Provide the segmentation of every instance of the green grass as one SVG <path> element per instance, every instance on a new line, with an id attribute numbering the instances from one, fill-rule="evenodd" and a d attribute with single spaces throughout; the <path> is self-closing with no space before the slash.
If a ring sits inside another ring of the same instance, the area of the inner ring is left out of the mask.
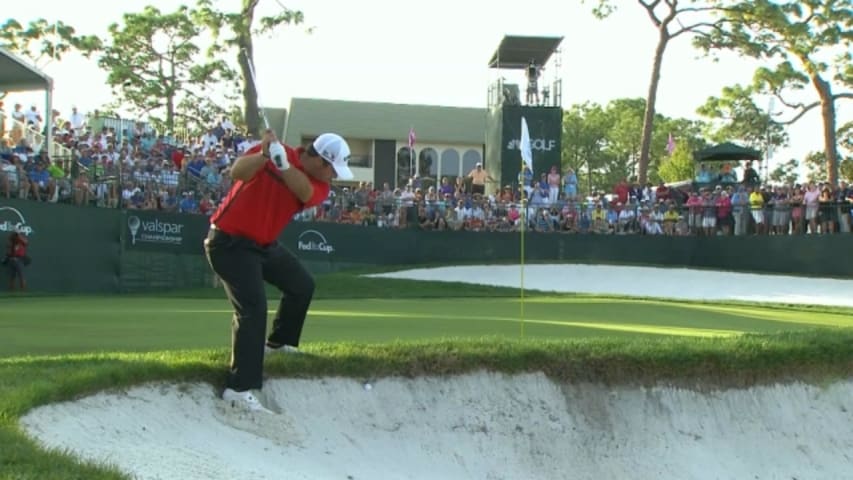
<path id="1" fill-rule="evenodd" d="M 22 298 L 2 305 L 4 319 L 0 322 L 0 356 L 43 355 L 86 352 L 139 352 L 168 349 L 218 348 L 229 344 L 231 309 L 226 299 L 114 297 L 38 297 Z M 853 315 L 838 311 L 802 310 L 741 305 L 718 305 L 684 302 L 565 296 L 530 296 L 525 301 L 524 333 L 528 338 L 563 339 L 649 335 L 700 337 L 731 336 L 749 332 L 768 333 L 817 327 L 853 327 Z M 315 300 L 309 313 L 303 337 L 305 343 L 348 341 L 373 343 L 400 340 L 419 340 L 451 337 L 474 338 L 485 336 L 516 339 L 521 332 L 519 299 L 494 296 L 490 298 L 414 298 Z M 277 302 L 270 301 L 271 319 Z"/>
<path id="2" fill-rule="evenodd" d="M 305 327 L 304 348 L 314 355 L 268 359 L 266 373 L 272 376 L 315 377 L 329 375 L 365 378 L 388 376 L 449 375 L 484 369 L 515 373 L 541 370 L 556 380 L 633 384 L 670 383 L 698 389 L 741 386 L 796 379 L 819 383 L 852 376 L 853 367 L 853 317 L 851 309 L 734 303 L 723 304 L 529 293 L 525 307 L 525 338 L 520 338 L 518 291 L 514 289 L 362 278 L 339 274 L 318 277 L 318 294 Z M 230 308 L 219 289 L 151 295 L 95 296 L 34 296 L 0 298 L 0 479 L 124 479 L 116 470 L 82 463 L 61 452 L 46 452 L 22 433 L 17 420 L 33 407 L 111 389 L 120 389 L 146 382 L 206 382 L 220 388 L 229 354 Z"/>

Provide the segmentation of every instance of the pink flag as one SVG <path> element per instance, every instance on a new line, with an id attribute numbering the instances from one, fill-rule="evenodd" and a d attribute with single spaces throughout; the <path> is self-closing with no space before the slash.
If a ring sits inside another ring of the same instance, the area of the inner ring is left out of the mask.
<path id="1" fill-rule="evenodd" d="M 670 133 L 668 138 L 667 147 L 667 151 L 669 155 L 673 155 L 672 154 L 676 147 L 674 139 L 671 133 Z"/>
<path id="2" fill-rule="evenodd" d="M 414 130 L 411 126 L 410 131 L 408 137 L 408 145 L 410 149 L 414 146 L 416 139 L 415 131 Z"/>

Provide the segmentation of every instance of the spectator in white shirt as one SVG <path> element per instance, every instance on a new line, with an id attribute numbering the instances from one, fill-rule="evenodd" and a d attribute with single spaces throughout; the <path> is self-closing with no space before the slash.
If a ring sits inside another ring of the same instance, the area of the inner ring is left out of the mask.
<path id="1" fill-rule="evenodd" d="M 69 119 L 73 131 L 75 136 L 80 135 L 83 131 L 86 125 L 85 116 L 78 112 L 77 106 L 72 106 L 72 112 Z"/>
<path id="2" fill-rule="evenodd" d="M 235 126 L 227 117 L 223 115 L 221 118 L 220 127 L 221 127 L 223 131 L 229 131 L 229 130 L 233 132 L 235 128 Z"/>
<path id="3" fill-rule="evenodd" d="M 202 137 L 202 144 L 203 154 L 206 154 L 210 150 L 218 145 L 219 140 L 214 133 L 212 129 L 208 129 L 207 133 Z"/>
<path id="4" fill-rule="evenodd" d="M 25 113 L 26 121 L 27 125 L 32 125 L 35 130 L 40 131 L 41 129 L 41 122 L 43 121 L 41 115 L 38 111 L 36 105 L 32 105 L 30 110 Z"/>
<path id="5" fill-rule="evenodd" d="M 622 209 L 619 213 L 618 217 L 619 225 L 619 233 L 625 233 L 629 231 L 633 222 L 635 218 L 635 214 L 634 209 L 632 204 L 628 203 Z"/>

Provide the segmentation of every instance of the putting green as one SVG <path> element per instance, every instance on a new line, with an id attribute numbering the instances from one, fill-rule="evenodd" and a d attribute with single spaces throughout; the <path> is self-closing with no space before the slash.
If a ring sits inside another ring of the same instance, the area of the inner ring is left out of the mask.
<path id="1" fill-rule="evenodd" d="M 230 308 L 226 300 L 127 296 L 75 297 L 23 298 L 2 302 L 0 321 L 0 356 L 8 356 L 96 351 L 141 351 L 225 347 L 230 343 Z M 663 335 L 705 337 L 736 335 L 745 332 L 772 332 L 817 327 L 853 327 L 853 315 L 839 313 L 743 305 L 720 305 L 662 301 L 562 296 L 533 296 L 525 299 L 524 335 L 536 338 L 566 338 L 607 336 Z M 454 337 L 517 337 L 521 334 L 520 307 L 518 298 L 438 298 L 318 300 L 313 303 L 304 331 L 303 341 L 341 341 L 376 342 Z M 270 302 L 270 319 L 274 314 L 276 302 Z"/>

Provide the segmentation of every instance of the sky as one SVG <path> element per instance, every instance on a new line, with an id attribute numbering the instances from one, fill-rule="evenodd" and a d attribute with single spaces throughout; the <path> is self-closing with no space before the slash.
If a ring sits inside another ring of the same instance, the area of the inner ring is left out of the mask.
<path id="1" fill-rule="evenodd" d="M 542 74 L 548 83 L 556 76 L 562 79 L 563 107 L 588 101 L 604 104 L 619 97 L 646 98 L 657 33 L 642 8 L 633 1 L 616 0 L 620 7 L 610 19 L 598 20 L 591 13 L 590 2 L 555 0 L 494 1 L 485 3 L 454 0 L 408 1 L 366 0 L 261 0 L 258 14 L 275 14 L 283 5 L 304 12 L 305 24 L 281 29 L 272 36 L 255 40 L 255 56 L 260 104 L 271 107 L 288 107 L 291 98 L 298 97 L 469 107 L 486 107 L 488 86 L 500 75 L 524 83 L 520 72 L 490 70 L 486 64 L 505 34 L 563 36 L 559 69 L 552 64 Z M 703 56 L 690 45 L 689 37 L 682 36 L 670 43 L 663 65 L 656 110 L 666 116 L 699 119 L 696 109 L 725 85 L 749 82 L 758 62 L 726 53 L 716 62 Z M 30 2 L 7 2 L 2 12 L 22 23 L 38 18 L 61 19 L 81 33 L 105 36 L 108 24 L 120 21 L 122 13 L 141 10 L 148 4 L 167 12 L 180 4 L 174 0 L 124 0 L 120 2 L 91 2 L 92 8 L 83 8 L 80 2 L 41 0 L 35 10 Z M 66 116 L 74 104 L 86 113 L 110 100 L 109 88 L 98 88 L 107 76 L 93 61 L 72 54 L 61 61 L 45 64 L 42 69 L 55 80 L 55 107 Z M 789 129 L 790 146 L 774 151 L 771 164 L 805 156 L 809 151 L 822 150 L 822 123 L 817 108 Z M 43 105 L 43 95 L 30 93 L 11 95 L 6 104 L 16 100 Z M 853 118 L 853 107 L 839 105 L 839 125 Z M 221 7 L 236 9 L 241 0 L 217 0 Z M 409 126 L 401 126 L 400 140 L 405 140 Z M 817 98 L 808 90 L 806 98 L 811 101 Z"/>

